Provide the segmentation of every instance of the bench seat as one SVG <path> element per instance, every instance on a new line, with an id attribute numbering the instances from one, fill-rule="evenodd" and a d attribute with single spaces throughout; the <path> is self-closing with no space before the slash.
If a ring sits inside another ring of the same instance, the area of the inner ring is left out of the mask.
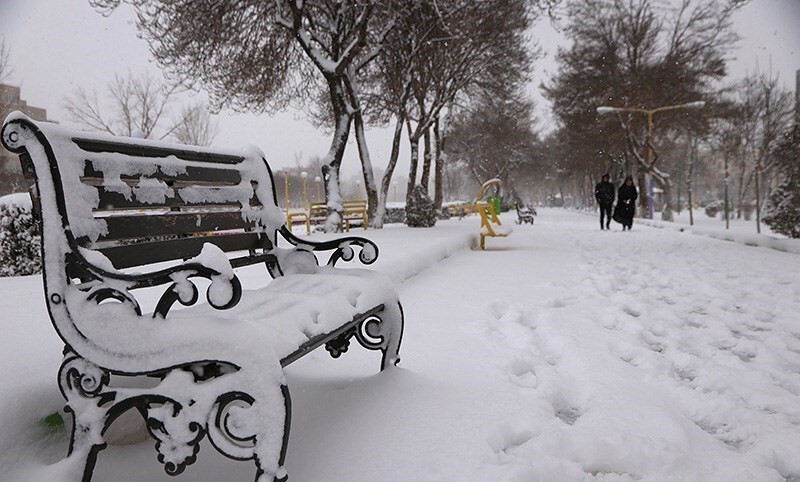
<path id="1" fill-rule="evenodd" d="M 339 329 L 342 320 L 357 320 L 365 313 L 375 314 L 387 301 L 386 294 L 395 292 L 391 282 L 385 275 L 367 270 L 353 269 L 321 268 L 319 272 L 312 274 L 297 274 L 276 279 L 264 288 L 243 292 L 242 299 L 237 306 L 223 312 L 218 311 L 207 305 L 202 305 L 172 312 L 169 321 L 192 323 L 195 317 L 210 318 L 231 318 L 253 326 L 259 334 L 265 347 L 269 347 L 279 360 L 293 361 L 290 357 L 299 349 L 319 337 Z"/>

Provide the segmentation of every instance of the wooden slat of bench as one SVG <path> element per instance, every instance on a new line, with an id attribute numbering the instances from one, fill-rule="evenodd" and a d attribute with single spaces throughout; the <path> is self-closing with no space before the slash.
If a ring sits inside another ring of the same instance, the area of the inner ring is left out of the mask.
<path id="1" fill-rule="evenodd" d="M 124 245 L 98 249 L 112 262 L 116 269 L 122 269 L 137 266 L 174 260 L 184 258 L 191 258 L 199 254 L 204 243 L 211 243 L 216 245 L 225 252 L 250 250 L 262 248 L 263 244 L 257 233 L 239 233 L 235 234 L 214 235 L 191 237 L 162 241 L 157 241 L 132 245 Z"/>
<path id="2" fill-rule="evenodd" d="M 241 207 L 239 203 L 235 201 L 226 202 L 210 201 L 195 203 L 188 203 L 178 196 L 176 189 L 171 189 L 171 194 L 165 197 L 163 202 L 150 204 L 139 201 L 134 198 L 128 199 L 122 194 L 118 192 L 109 191 L 103 187 L 98 187 L 99 195 L 99 210 L 130 209 L 167 209 L 175 207 L 213 207 L 220 206 Z M 257 197 L 253 196 L 249 201 L 250 206 L 260 206 L 261 204 Z"/>
<path id="3" fill-rule="evenodd" d="M 155 179 L 169 183 L 172 182 L 181 182 L 187 185 L 204 184 L 209 185 L 237 185 L 241 180 L 241 172 L 235 169 L 208 168 L 193 166 L 187 166 L 184 173 L 170 174 L 166 174 L 159 169 L 155 173 L 143 176 L 146 178 Z M 87 184 L 98 185 L 102 185 L 104 180 L 104 175 L 102 171 L 95 169 L 92 161 L 86 160 L 84 166 L 84 170 L 81 181 Z M 142 175 L 126 175 L 122 174 L 119 179 L 135 184 Z"/>
<path id="4" fill-rule="evenodd" d="M 126 216 L 111 216 L 102 218 L 107 224 L 108 234 L 99 238 L 102 241 L 138 238 L 169 234 L 187 234 L 230 230 L 251 227 L 252 223 L 245 221 L 240 212 L 227 212 L 184 213 L 153 215 L 142 214 Z"/>
<path id="5" fill-rule="evenodd" d="M 155 146 L 146 146 L 139 144 L 135 145 L 118 142 L 79 138 L 73 138 L 72 141 L 82 149 L 89 152 L 107 152 L 118 153 L 140 157 L 162 157 L 175 156 L 181 159 L 192 161 L 222 164 L 236 164 L 243 160 L 242 156 L 206 152 L 197 150 L 193 150 L 189 148 L 183 149 Z"/>

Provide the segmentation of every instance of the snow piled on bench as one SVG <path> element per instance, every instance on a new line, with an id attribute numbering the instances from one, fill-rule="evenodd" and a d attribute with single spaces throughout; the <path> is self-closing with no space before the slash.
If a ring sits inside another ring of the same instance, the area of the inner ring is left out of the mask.
<path id="1" fill-rule="evenodd" d="M 214 150 L 147 140 L 127 140 L 116 137 L 92 134 L 68 129 L 51 123 L 36 123 L 48 139 L 58 164 L 70 226 L 75 238 L 86 237 L 93 242 L 108 232 L 105 220 L 94 217 L 93 211 L 99 207 L 99 193 L 97 189 L 81 182 L 86 162 L 103 175 L 103 186 L 107 191 L 120 193 L 128 200 L 134 198 L 144 204 L 162 203 L 169 196 L 176 194 L 189 204 L 221 202 L 239 202 L 242 207 L 242 215 L 244 219 L 255 224 L 272 238 L 274 229 L 283 224 L 283 214 L 275 204 L 272 183 L 263 152 L 252 146 L 236 150 Z M 173 149 L 184 149 L 211 154 L 241 157 L 243 161 L 237 164 L 219 164 L 184 160 L 172 155 L 165 157 L 142 157 L 110 152 L 90 152 L 82 150 L 72 139 L 87 139 Z M 212 188 L 193 186 L 178 189 L 176 193 L 166 183 L 150 177 L 160 171 L 169 177 L 184 173 L 190 167 L 209 169 L 236 170 L 240 172 L 241 178 L 238 185 Z M 46 154 L 36 142 L 28 142 L 27 147 L 32 155 L 42 159 L 39 163 L 43 168 L 46 164 Z M 120 176 L 139 176 L 139 184 L 131 187 Z M 22 113 L 12 113 L 7 117 L 6 123 L 17 119 L 30 120 Z M 256 195 L 263 207 L 252 207 L 249 201 Z M 46 176 L 50 173 L 38 172 L 39 176 Z M 49 212 L 46 216 L 58 215 Z"/>

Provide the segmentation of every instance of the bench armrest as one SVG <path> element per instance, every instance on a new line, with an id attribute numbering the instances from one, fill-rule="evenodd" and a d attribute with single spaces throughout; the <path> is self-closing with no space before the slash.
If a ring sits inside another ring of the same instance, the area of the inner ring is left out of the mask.
<path id="1" fill-rule="evenodd" d="M 379 251 L 377 245 L 373 242 L 365 238 L 350 236 L 328 241 L 319 242 L 300 238 L 294 235 L 288 227 L 284 225 L 280 229 L 280 233 L 286 240 L 297 248 L 314 252 L 329 251 L 334 250 L 327 263 L 328 266 L 334 266 L 339 260 L 350 261 L 354 258 L 354 253 L 353 246 L 357 246 L 361 248 L 358 258 L 363 264 L 368 265 L 374 263 L 378 257 Z"/>
<path id="2" fill-rule="evenodd" d="M 199 292 L 191 278 L 203 278 L 211 281 L 206 293 L 207 302 L 216 309 L 223 310 L 231 308 L 240 302 L 242 291 L 241 282 L 231 269 L 218 269 L 198 257 L 175 266 L 146 273 L 127 273 L 115 270 L 108 259 L 95 251 L 96 256 L 87 258 L 87 250 L 81 250 L 67 254 L 68 264 L 83 281 L 78 289 L 89 292 L 87 299 L 100 303 L 107 299 L 115 299 L 124 303 L 131 303 L 137 313 L 141 315 L 141 308 L 130 290 L 173 283 L 162 295 L 154 309 L 153 316 L 165 318 L 176 301 L 187 307 L 195 304 L 199 298 Z"/>

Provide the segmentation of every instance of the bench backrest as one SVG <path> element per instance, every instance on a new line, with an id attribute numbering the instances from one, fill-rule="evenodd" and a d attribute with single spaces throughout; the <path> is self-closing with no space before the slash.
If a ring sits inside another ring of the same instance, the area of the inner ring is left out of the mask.
<path id="1" fill-rule="evenodd" d="M 37 123 L 20 114 L 11 114 L 3 133 L 3 141 L 9 149 L 20 154 L 26 176 L 37 180 L 39 191 L 52 190 L 55 194 L 55 204 L 44 208 L 55 209 L 61 215 L 67 243 L 101 252 L 119 269 L 171 260 L 189 258 L 198 254 L 203 244 L 210 242 L 227 252 L 273 247 L 275 240 L 275 231 L 283 225 L 283 215 L 277 207 L 271 173 L 262 153 L 255 149 L 244 152 L 222 152 L 150 141 L 78 133 L 47 123 Z M 38 194 L 34 192 L 34 202 L 39 205 Z"/>
<path id="2" fill-rule="evenodd" d="M 309 216 L 311 219 L 318 220 L 327 218 L 328 213 L 328 209 L 326 203 L 312 203 L 309 208 Z"/>

